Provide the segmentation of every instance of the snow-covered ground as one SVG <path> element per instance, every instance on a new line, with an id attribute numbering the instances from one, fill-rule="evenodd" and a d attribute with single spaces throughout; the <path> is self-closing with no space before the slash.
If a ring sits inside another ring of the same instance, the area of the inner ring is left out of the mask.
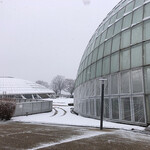
<path id="1" fill-rule="evenodd" d="M 59 98 L 57 99 L 53 99 L 53 111 L 48 113 L 37 114 L 33 115 L 16 117 L 12 117 L 13 121 L 27 122 L 34 123 L 40 123 L 57 124 L 65 125 L 82 126 L 95 127 L 99 127 L 100 125 L 100 121 L 95 119 L 87 118 L 73 114 L 70 112 L 70 108 L 72 108 L 72 106 L 68 106 L 68 103 L 73 103 L 73 99 Z M 138 130 L 142 130 L 146 129 L 144 127 L 129 125 L 122 124 L 109 122 L 108 121 L 104 121 L 103 123 L 103 127 L 106 128 L 113 128 L 130 130 L 133 129 Z"/>
<path id="2" fill-rule="evenodd" d="M 68 106 L 69 103 L 73 103 L 74 102 L 73 98 L 58 98 L 53 100 L 53 104 L 54 106 L 57 105 L 61 105 Z"/>

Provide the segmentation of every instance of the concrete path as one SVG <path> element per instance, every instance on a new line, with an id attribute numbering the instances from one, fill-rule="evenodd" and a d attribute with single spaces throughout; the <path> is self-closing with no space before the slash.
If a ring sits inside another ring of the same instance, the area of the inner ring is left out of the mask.
<path id="1" fill-rule="evenodd" d="M 20 150 L 24 149 L 33 150 L 39 150 L 37 149 L 44 150 L 99 150 L 121 150 L 119 149 L 126 150 L 124 149 L 131 150 L 149 150 L 150 146 L 150 136 L 146 134 L 136 133 L 131 131 L 117 130 L 111 130 L 109 129 L 101 131 L 100 132 L 98 128 L 93 128 L 62 126 L 54 126 L 46 124 L 31 124 L 15 122 L 9 121 L 11 122 L 0 122 L 0 150 Z"/>

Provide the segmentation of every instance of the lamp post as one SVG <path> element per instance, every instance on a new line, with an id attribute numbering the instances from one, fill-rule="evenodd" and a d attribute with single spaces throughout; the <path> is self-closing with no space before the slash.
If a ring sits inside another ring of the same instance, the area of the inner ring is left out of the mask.
<path id="1" fill-rule="evenodd" d="M 100 130 L 104 129 L 103 128 L 103 118 L 104 104 L 104 81 L 108 80 L 106 79 L 100 78 L 102 79 L 98 79 L 101 81 L 101 111 L 100 115 L 101 113 L 100 120 Z"/>

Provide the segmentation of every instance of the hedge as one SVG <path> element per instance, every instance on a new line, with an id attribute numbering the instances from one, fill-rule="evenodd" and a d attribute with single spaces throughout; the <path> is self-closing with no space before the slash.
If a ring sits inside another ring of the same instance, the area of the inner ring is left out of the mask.
<path id="1" fill-rule="evenodd" d="M 15 101 L 12 99 L 13 100 L 9 99 L 1 99 L 0 102 L 0 119 L 3 120 L 10 120 L 12 117 L 15 111 L 16 105 Z"/>

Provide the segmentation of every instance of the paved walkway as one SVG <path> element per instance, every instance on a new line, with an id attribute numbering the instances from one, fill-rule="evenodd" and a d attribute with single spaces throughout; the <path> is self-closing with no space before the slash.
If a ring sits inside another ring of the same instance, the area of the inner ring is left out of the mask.
<path id="1" fill-rule="evenodd" d="M 12 118 L 12 121 L 8 122 L 0 122 L 0 150 L 19 150 L 23 149 L 34 150 L 90 150 L 134 150 L 150 150 L 150 136 L 148 131 L 148 134 L 143 134 L 145 128 L 142 127 L 126 125 L 108 122 L 104 121 L 104 127 L 108 128 L 101 131 L 99 129 L 99 120 L 92 119 L 86 118 L 79 116 L 74 115 L 70 113 L 70 107 L 65 104 L 65 105 L 61 102 L 56 102 L 53 107 L 53 111 L 48 113 L 33 115 L 17 117 Z M 112 127 L 115 128 L 123 129 L 125 130 L 112 129 L 108 129 Z M 129 130 L 134 128 L 134 132 Z M 143 133 L 137 133 L 135 131 L 141 132 Z M 67 126 L 71 124 L 73 126 Z"/>
<path id="2" fill-rule="evenodd" d="M 131 132 L 133 131 L 115 130 L 108 130 L 99 131 L 99 129 L 95 128 L 91 128 L 60 126 L 54 126 L 46 124 L 31 124 L 15 122 L 9 121 L 11 122 L 0 122 L 0 150 L 20 150 L 24 149 L 35 150 L 41 149 L 39 150 L 121 150 L 126 150 L 124 149 L 131 150 L 149 150 L 150 146 L 150 136 L 145 134 L 137 133 Z"/>

